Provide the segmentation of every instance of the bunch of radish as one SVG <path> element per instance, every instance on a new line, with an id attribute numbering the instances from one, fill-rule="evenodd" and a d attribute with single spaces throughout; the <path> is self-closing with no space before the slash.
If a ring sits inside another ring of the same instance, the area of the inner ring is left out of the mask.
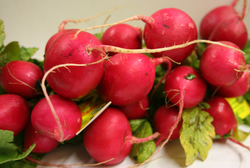
<path id="1" fill-rule="evenodd" d="M 241 15 L 233 8 L 238 1 L 234 0 L 230 6 L 218 7 L 210 12 L 204 17 L 198 30 L 196 24 L 188 14 L 178 8 L 164 8 L 157 11 L 150 16 L 137 15 L 115 23 L 84 29 L 64 29 L 65 25 L 69 20 L 62 22 L 57 33 L 52 36 L 45 45 L 44 58 L 40 67 L 36 64 L 29 61 L 18 60 L 10 61 L 0 68 L 0 82 L 3 92 L 0 96 L 0 129 L 12 131 L 15 137 L 24 131 L 24 146 L 23 151 L 30 150 L 34 153 L 46 153 L 52 151 L 60 145 L 75 138 L 82 125 L 82 115 L 79 102 L 94 93 L 105 102 L 112 102 L 110 106 L 88 126 L 81 133 L 81 140 L 90 156 L 98 163 L 109 165 L 118 164 L 131 154 L 138 144 L 150 143 L 153 150 L 145 158 L 141 159 L 141 155 L 136 156 L 140 167 L 148 161 L 170 140 L 180 139 L 184 148 L 186 128 L 186 123 L 192 120 L 186 116 L 190 113 L 199 110 L 197 118 L 203 115 L 208 116 L 209 134 L 201 134 L 209 137 L 208 144 L 217 137 L 219 139 L 227 138 L 248 149 L 250 149 L 232 136 L 237 132 L 237 118 L 226 98 L 243 97 L 250 89 L 249 67 L 242 51 L 247 44 L 248 36 L 243 20 L 246 8 L 246 0 Z M 86 31 L 88 30 L 103 27 L 110 27 L 105 30 L 100 39 L 95 35 Z M 124 22 L 140 20 L 145 23 L 145 28 L 136 28 Z M 48 163 L 43 163 L 27 155 L 28 160 L 43 165 L 58 166 Z M 138 132 L 146 123 L 150 133 L 140 136 L 142 132 Z M 197 39 L 199 30 L 202 39 Z M 201 154 L 203 160 L 207 157 Z M 133 123 L 140 123 L 134 127 Z M 188 166 L 193 162 L 186 162 Z M 207 144 L 206 148 L 211 148 Z"/>

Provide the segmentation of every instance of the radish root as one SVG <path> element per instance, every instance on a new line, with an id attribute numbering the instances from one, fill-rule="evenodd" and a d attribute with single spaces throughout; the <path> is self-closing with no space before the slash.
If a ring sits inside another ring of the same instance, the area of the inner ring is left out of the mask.
<path id="1" fill-rule="evenodd" d="M 65 25 L 70 22 L 74 23 L 85 22 L 94 18 L 96 18 L 105 14 L 110 13 L 114 11 L 123 7 L 124 7 L 129 5 L 126 5 L 122 6 L 116 7 L 112 9 L 98 14 L 87 18 L 77 20 L 69 19 L 66 20 L 62 22 L 59 26 L 59 31 L 60 31 L 65 29 Z"/>
<path id="2" fill-rule="evenodd" d="M 236 50 L 244 54 L 246 53 L 240 49 L 224 44 L 223 43 L 209 40 L 205 40 L 199 39 L 200 40 L 195 40 L 191 41 L 181 44 L 168 47 L 159 48 L 155 49 L 128 49 L 112 46 L 107 45 L 103 45 L 92 47 L 87 47 L 88 52 L 89 51 L 98 50 L 102 50 L 105 52 L 110 52 L 127 53 L 154 53 L 166 51 L 182 48 L 186 47 L 193 44 L 200 43 L 205 43 L 214 44 L 222 46 Z"/>

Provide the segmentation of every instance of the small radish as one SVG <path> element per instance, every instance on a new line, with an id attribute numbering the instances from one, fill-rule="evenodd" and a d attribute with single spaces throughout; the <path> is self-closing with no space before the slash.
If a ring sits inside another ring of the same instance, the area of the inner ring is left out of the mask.
<path id="1" fill-rule="evenodd" d="M 101 51 L 97 50 L 88 52 L 86 48 L 92 46 L 101 45 L 101 42 L 92 34 L 85 32 L 78 33 L 78 37 L 74 38 L 76 31 L 71 31 L 66 33 L 65 33 L 56 39 L 45 54 L 44 63 L 44 74 L 52 68 L 57 66 L 61 64 L 67 64 L 68 66 L 57 68 L 52 73 L 48 74 L 47 79 L 46 79 L 51 88 L 58 94 L 67 98 L 73 99 L 82 97 L 86 95 L 92 91 L 97 86 L 101 79 L 103 74 L 103 69 L 105 53 Z M 70 64 L 81 64 L 78 66 L 70 66 Z M 95 62 L 99 62 L 92 65 L 90 65 Z"/>
<path id="2" fill-rule="evenodd" d="M 171 127 L 173 126 L 177 119 L 178 115 L 178 109 L 176 106 L 168 107 L 165 104 L 157 109 L 154 115 L 154 120 L 153 118 L 155 130 L 160 133 L 160 137 L 159 138 L 156 142 L 156 146 L 157 146 L 165 139 L 169 136 Z M 179 139 L 180 133 L 180 131 L 182 127 L 182 118 L 174 130 L 170 138 L 170 140 L 172 140 Z"/>
<path id="3" fill-rule="evenodd" d="M 215 27 L 222 21 L 226 19 L 234 17 L 238 15 L 238 13 L 235 9 L 234 7 L 236 3 L 236 1 L 234 0 L 234 2 L 230 5 L 226 5 L 220 6 L 210 11 L 205 15 L 201 21 L 199 29 L 200 31 L 200 35 L 202 39 L 209 39 L 210 36 Z"/>
<path id="4" fill-rule="evenodd" d="M 43 75 L 43 71 L 35 64 L 30 62 L 18 60 L 14 61 L 9 62 L 2 67 L 0 74 L 0 82 L 1 86 L 6 93 L 18 94 L 19 95 L 25 98 L 32 98 L 36 97 L 40 94 L 42 94 L 40 90 L 39 92 L 36 87 L 36 84 L 41 82 Z"/>
<path id="5" fill-rule="evenodd" d="M 219 96 L 215 96 L 205 101 L 207 103 L 210 105 L 210 108 L 204 110 L 210 114 L 214 119 L 212 123 L 215 129 L 215 133 L 221 136 L 222 138 L 225 134 L 229 134 L 231 132 L 233 133 L 235 130 L 237 126 L 237 120 L 231 107 L 227 101 L 223 97 Z"/>
<path id="6" fill-rule="evenodd" d="M 218 24 L 214 29 L 211 34 L 209 38 L 209 40 L 218 41 L 229 41 L 235 44 L 241 49 L 243 49 L 247 43 L 248 39 L 248 34 L 246 26 L 243 20 L 245 14 L 246 6 L 246 0 L 244 0 L 244 5 L 243 10 L 241 15 L 235 15 L 234 17 L 230 17 L 225 19 L 219 23 Z"/>
<path id="7" fill-rule="evenodd" d="M 138 102 L 148 95 L 153 86 L 155 77 L 155 70 L 156 66 L 164 62 L 169 64 L 171 70 L 171 63 L 169 59 L 161 57 L 162 58 L 150 58 L 143 54 L 130 54 L 118 53 L 105 62 L 105 67 L 103 76 L 97 88 L 100 95 L 103 99 L 107 101 L 111 101 L 113 105 L 122 106 Z"/>
<path id="8" fill-rule="evenodd" d="M 5 130 L 13 131 L 15 136 L 21 132 L 24 129 L 28 122 L 30 117 L 30 108 L 28 104 L 25 99 L 18 95 L 12 94 L 2 94 L 4 95 L 0 95 L 0 129 Z"/>
<path id="9" fill-rule="evenodd" d="M 101 40 L 102 44 L 107 45 L 115 46 L 123 48 L 132 49 L 138 49 L 142 48 L 142 31 L 140 28 L 134 27 L 130 25 L 126 24 L 118 24 L 108 28 L 103 34 Z M 109 53 L 109 55 L 113 55 L 116 53 Z"/>
<path id="10" fill-rule="evenodd" d="M 112 159 L 114 159 L 104 164 L 107 165 L 114 165 L 119 163 L 123 161 L 129 154 L 132 148 L 132 143 L 139 143 L 154 139 L 160 134 L 156 133 L 149 137 L 139 139 L 132 136 L 132 131 L 128 120 L 124 114 L 119 110 L 115 108 L 109 107 L 95 120 L 83 131 L 83 141 L 86 149 L 89 154 L 95 161 L 100 162 L 106 161 Z"/>
<path id="11" fill-rule="evenodd" d="M 232 84 L 238 80 L 243 74 L 244 69 L 246 69 L 246 64 L 244 56 L 242 53 L 234 49 L 229 48 L 221 46 L 214 44 L 210 44 L 205 50 L 202 55 L 200 61 L 200 70 L 205 80 L 209 83 L 215 86 L 228 86 Z M 225 41 L 220 42 L 239 49 L 239 47 L 231 42 Z"/>
<path id="12" fill-rule="evenodd" d="M 172 70 L 166 78 L 164 85 L 164 90 L 170 102 L 173 104 L 181 107 L 180 102 L 184 101 L 183 102 L 183 107 L 186 108 L 192 108 L 196 106 L 203 101 L 204 98 L 207 90 L 206 82 L 205 81 L 197 70 L 189 66 L 183 66 L 185 65 L 177 67 L 176 68 Z"/>
<path id="13" fill-rule="evenodd" d="M 54 109 L 57 116 L 55 116 L 52 112 L 50 107 L 46 99 L 46 98 L 41 99 L 35 106 L 32 111 L 31 117 L 31 121 L 33 126 L 35 130 L 44 135 L 57 140 L 61 142 L 65 140 L 68 140 L 74 137 L 79 130 L 80 130 L 82 122 L 81 110 L 80 109 L 75 102 L 69 99 L 62 97 L 58 95 L 50 95 L 49 97 Z"/>
<path id="14" fill-rule="evenodd" d="M 221 87 L 220 86 L 216 92 L 216 94 L 221 96 L 224 97 L 236 97 L 243 96 L 249 90 L 250 86 L 250 73 L 247 71 L 245 71 L 241 78 L 231 85 L 229 86 Z"/>
<path id="15" fill-rule="evenodd" d="M 47 137 L 35 130 L 34 129 L 30 121 L 25 128 L 24 137 L 24 149 L 27 150 L 32 144 L 36 143 L 36 145 L 32 152 L 37 153 L 47 153 L 51 151 L 56 148 L 59 144 L 59 142 L 57 140 Z"/>
<path id="16" fill-rule="evenodd" d="M 140 119 L 146 116 L 147 111 L 149 107 L 149 100 L 147 95 L 146 97 L 139 101 L 128 105 L 122 106 L 116 106 L 116 108 L 122 111 L 126 116 L 129 120 L 138 119 Z"/>

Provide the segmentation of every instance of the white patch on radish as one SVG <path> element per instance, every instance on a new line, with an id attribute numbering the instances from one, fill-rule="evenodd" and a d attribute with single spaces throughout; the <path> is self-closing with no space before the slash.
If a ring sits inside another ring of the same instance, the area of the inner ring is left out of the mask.
<path id="1" fill-rule="evenodd" d="M 193 23 L 189 23 L 189 25 L 188 26 L 193 29 L 195 27 Z"/>

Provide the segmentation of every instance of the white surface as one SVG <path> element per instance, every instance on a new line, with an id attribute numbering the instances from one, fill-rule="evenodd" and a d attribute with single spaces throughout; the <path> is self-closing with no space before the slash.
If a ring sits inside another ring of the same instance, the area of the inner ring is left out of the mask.
<path id="1" fill-rule="evenodd" d="M 228 140 L 224 141 L 215 141 L 214 142 L 206 160 L 202 162 L 199 158 L 191 165 L 187 168 L 250 168 L 250 151 L 242 147 L 235 144 Z M 47 162 L 52 163 L 68 165 L 73 164 L 85 164 L 94 163 L 94 161 L 87 153 L 83 145 L 68 145 L 62 146 L 53 151 L 49 153 L 43 158 L 43 162 Z M 162 150 L 156 155 L 152 161 L 141 167 L 144 168 L 166 168 L 164 167 L 173 168 L 185 168 L 185 156 L 183 148 L 181 146 L 180 142 L 176 140 L 177 141 L 172 141 L 166 144 Z M 113 168 L 127 168 L 135 164 L 128 156 L 123 162 L 117 165 L 113 166 L 106 166 L 102 165 L 96 167 Z M 246 145 L 250 146 L 250 136 L 243 143 Z M 250 127 L 243 127 L 245 131 L 250 131 Z M 43 168 L 43 166 L 38 166 L 38 168 Z M 47 168 L 52 168 L 51 166 Z"/>
<path id="2" fill-rule="evenodd" d="M 119 9 L 111 13 L 108 23 L 112 23 L 138 14 L 149 16 L 159 9 L 169 7 L 176 7 L 188 13 L 194 20 L 198 28 L 202 18 L 207 12 L 215 7 L 222 5 L 230 4 L 233 0 L 125 0 L 67 0 L 24 0 L 20 1 L 16 0 L 0 0 L 0 17 L 4 22 L 6 35 L 5 44 L 14 41 L 19 41 L 20 45 L 27 47 L 38 47 L 39 49 L 34 58 L 43 59 L 44 49 L 46 42 L 53 34 L 57 32 L 59 24 L 66 19 L 81 19 L 89 17 L 114 8 L 115 7 L 129 4 L 129 6 Z M 250 168 L 250 152 L 228 141 L 225 142 L 215 142 L 205 162 L 203 162 L 198 159 L 189 167 L 192 168 L 225 168 Z M 75 146 L 63 146 L 46 155 L 43 161 L 52 163 L 77 164 L 89 163 L 93 161 L 86 152 L 83 145 Z M 184 167 L 185 159 L 184 152 L 178 141 L 167 143 L 165 147 L 155 158 L 161 157 L 143 167 L 168 167 L 175 168 Z M 102 16 L 84 23 L 75 24 L 71 23 L 66 26 L 66 28 L 85 28 L 103 24 L 109 13 Z M 248 5 L 246 16 L 244 20 L 250 33 L 250 10 Z M 127 167 L 134 164 L 129 157 L 123 162 L 115 167 Z M 128 24 L 144 27 L 144 24 L 140 21 L 133 21 Z M 237 5 L 237 10 L 241 11 L 241 4 L 243 0 Z M 250 146 L 250 137 L 244 143 Z M 100 32 L 100 29 L 97 29 L 89 32 Z"/>
<path id="3" fill-rule="evenodd" d="M 39 49 L 35 56 L 35 58 L 43 59 L 44 49 L 46 42 L 53 34 L 57 32 L 59 24 L 64 20 L 69 19 L 83 19 L 103 12 L 114 8 L 118 6 L 130 5 L 119 9 L 111 13 L 111 17 L 109 18 L 108 23 L 112 23 L 139 14 L 149 16 L 159 9 L 170 7 L 175 7 L 184 11 L 192 17 L 198 27 L 203 16 L 210 10 L 218 6 L 224 5 L 228 5 L 234 0 L 125 0 L 58 0 L 24 0 L 20 1 L 16 0 L 0 0 L 0 18 L 4 21 L 6 36 L 5 44 L 12 41 L 19 41 L 21 46 L 30 47 L 38 47 Z M 70 23 L 65 28 L 85 28 L 103 24 L 109 13 L 102 16 L 85 23 L 77 24 Z M 249 33 L 250 31 L 250 10 L 249 5 L 246 14 L 246 16 L 244 20 L 247 26 Z M 144 27 L 144 23 L 140 21 L 132 21 L 128 24 Z M 243 0 L 240 0 L 236 7 L 239 12 L 241 12 L 241 5 Z M 101 32 L 100 28 L 89 32 Z"/>

